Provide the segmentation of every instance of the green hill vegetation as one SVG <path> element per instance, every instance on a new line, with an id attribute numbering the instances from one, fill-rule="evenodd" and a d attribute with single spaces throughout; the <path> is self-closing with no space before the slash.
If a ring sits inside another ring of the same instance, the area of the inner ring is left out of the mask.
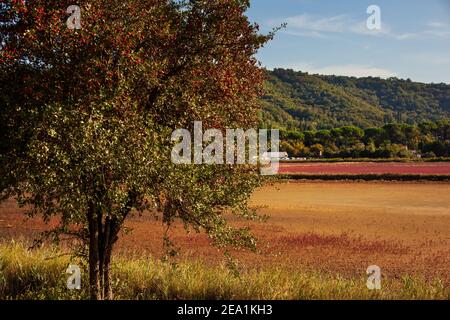
<path id="1" fill-rule="evenodd" d="M 386 80 L 370 77 L 366 78 L 314 75 L 282 69 L 267 71 L 268 77 L 265 86 L 265 93 L 261 100 L 262 107 L 261 122 L 262 127 L 282 129 L 282 140 L 281 149 L 288 152 L 291 157 L 300 157 L 353 158 L 357 157 L 380 158 L 389 158 L 393 157 L 408 158 L 422 156 L 430 158 L 450 156 L 450 84 L 427 84 L 392 78 Z"/>
<path id="2" fill-rule="evenodd" d="M 374 127 L 379 127 L 391 123 L 402 123 L 413 125 L 428 121 L 436 122 L 440 120 L 450 118 L 450 84 L 427 84 L 392 78 L 386 80 L 378 78 L 360 78 L 337 76 L 312 75 L 305 73 L 282 69 L 276 69 L 268 72 L 265 93 L 261 100 L 263 112 L 261 122 L 264 127 L 274 127 L 304 131 L 312 130 L 330 129 L 352 125 L 363 129 Z"/>

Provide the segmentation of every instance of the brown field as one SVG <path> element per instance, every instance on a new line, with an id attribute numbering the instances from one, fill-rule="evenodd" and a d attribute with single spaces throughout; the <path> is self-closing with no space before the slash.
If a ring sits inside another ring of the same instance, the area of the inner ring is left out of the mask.
<path id="1" fill-rule="evenodd" d="M 259 211 L 271 217 L 266 223 L 249 223 L 260 241 L 260 253 L 234 252 L 245 268 L 261 268 L 275 265 L 287 269 L 323 270 L 351 277 L 364 275 L 367 267 L 374 264 L 380 266 L 384 275 L 398 277 L 408 274 L 430 278 L 439 277 L 450 285 L 450 183 L 358 182 L 286 182 L 262 188 L 253 195 L 252 204 L 256 206 L 266 206 Z M 118 244 L 119 251 L 129 254 L 143 254 L 162 255 L 162 224 L 148 215 L 132 217 L 126 225 L 134 230 L 131 234 L 122 236 Z M 0 239 L 31 239 L 47 227 L 38 220 L 24 220 L 22 211 L 10 200 L 0 205 Z M 209 246 L 208 240 L 204 235 L 186 234 L 181 226 L 175 226 L 171 232 L 172 237 L 181 250 L 181 259 L 201 259 L 214 265 L 223 261 L 221 253 Z M 230 218 L 233 224 L 243 225 L 234 218 Z"/>

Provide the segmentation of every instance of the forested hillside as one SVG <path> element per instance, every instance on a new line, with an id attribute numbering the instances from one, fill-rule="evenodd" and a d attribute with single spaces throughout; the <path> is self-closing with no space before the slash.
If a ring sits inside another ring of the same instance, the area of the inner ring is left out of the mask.
<path id="1" fill-rule="evenodd" d="M 436 121 L 450 118 L 450 84 L 426 84 L 393 78 L 385 80 L 377 78 L 360 78 L 337 76 L 312 75 L 305 73 L 282 69 L 277 69 L 268 72 L 265 94 L 260 101 L 263 107 L 262 118 L 262 127 L 277 127 L 302 131 L 309 130 L 328 129 L 351 125 L 361 128 L 380 127 L 389 123 L 395 123 L 418 124 L 425 121 Z"/>

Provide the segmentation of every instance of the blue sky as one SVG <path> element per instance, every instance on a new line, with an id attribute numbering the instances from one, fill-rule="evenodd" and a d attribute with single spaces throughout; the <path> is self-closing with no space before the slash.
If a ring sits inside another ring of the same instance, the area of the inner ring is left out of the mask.
<path id="1" fill-rule="evenodd" d="M 414 81 L 427 82 L 443 82 L 450 83 L 450 0 L 271 0 L 251 0 L 251 7 L 248 12 L 250 19 L 259 24 L 262 32 L 267 32 L 286 21 L 287 27 L 277 33 L 276 38 L 257 54 L 262 65 L 270 69 L 277 67 L 290 68 L 312 73 L 360 76 L 371 76 L 409 78 Z M 381 30 L 369 30 L 365 24 L 369 16 L 366 9 L 371 5 L 378 5 L 381 10 Z"/>

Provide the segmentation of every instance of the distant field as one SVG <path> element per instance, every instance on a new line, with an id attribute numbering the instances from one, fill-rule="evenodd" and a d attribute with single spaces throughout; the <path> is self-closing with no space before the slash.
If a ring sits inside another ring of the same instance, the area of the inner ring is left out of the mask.
<path id="1" fill-rule="evenodd" d="M 422 175 L 450 175 L 450 162 L 413 162 L 409 163 L 393 162 L 389 163 L 371 162 L 343 162 L 339 163 L 281 163 L 280 168 L 280 174 L 325 174 L 329 175 L 340 174 L 352 174 L 356 175 L 367 174 L 389 174 Z"/>
<path id="2" fill-rule="evenodd" d="M 354 279 L 364 277 L 366 268 L 370 265 L 380 265 L 384 276 L 399 279 L 406 275 L 413 275 L 430 279 L 438 278 L 450 286 L 450 183 L 359 182 L 287 182 L 260 189 L 253 196 L 251 205 L 262 206 L 260 212 L 271 217 L 267 223 L 247 223 L 260 240 L 260 253 L 234 252 L 241 262 L 244 269 L 259 270 L 276 267 L 286 270 L 330 272 Z M 118 244 L 118 253 L 134 255 L 162 257 L 162 223 L 148 215 L 132 217 L 126 225 L 134 230 L 131 234 L 122 236 Z M 186 235 L 183 227 L 176 224 L 170 234 L 181 250 L 180 260 L 195 261 L 200 260 L 208 264 L 217 265 L 223 261 L 221 253 L 211 247 L 206 236 L 193 233 Z M 47 227 L 38 220 L 25 221 L 21 211 L 11 200 L 0 205 L 0 239 L 31 239 Z M 234 218 L 230 218 L 234 225 L 243 225 Z"/>

